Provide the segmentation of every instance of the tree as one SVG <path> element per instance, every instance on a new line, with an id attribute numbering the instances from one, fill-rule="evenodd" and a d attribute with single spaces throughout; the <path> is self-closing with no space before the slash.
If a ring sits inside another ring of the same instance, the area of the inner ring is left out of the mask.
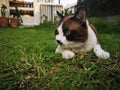
<path id="1" fill-rule="evenodd" d="M 84 8 L 86 11 L 88 16 L 107 16 L 116 15 L 120 15 L 120 0 L 78 0 L 77 3 L 77 8 Z"/>
<path id="2" fill-rule="evenodd" d="M 84 0 L 78 0 L 77 3 L 77 8 L 84 8 Z"/>

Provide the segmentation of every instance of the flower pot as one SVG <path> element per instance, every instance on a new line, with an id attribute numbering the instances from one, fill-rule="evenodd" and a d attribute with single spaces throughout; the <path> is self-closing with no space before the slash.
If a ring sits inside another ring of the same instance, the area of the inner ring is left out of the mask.
<path id="1" fill-rule="evenodd" d="M 19 19 L 17 18 L 11 18 L 10 21 L 10 26 L 14 28 L 18 27 L 19 23 Z"/>
<path id="2" fill-rule="evenodd" d="M 5 27 L 7 27 L 9 24 L 9 18 L 1 17 L 0 20 L 0 26 Z"/>

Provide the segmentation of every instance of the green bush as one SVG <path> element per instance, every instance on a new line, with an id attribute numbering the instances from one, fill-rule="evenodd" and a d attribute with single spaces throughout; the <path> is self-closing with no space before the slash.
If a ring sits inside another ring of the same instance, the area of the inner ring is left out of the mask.
<path id="1" fill-rule="evenodd" d="M 97 29 L 98 32 L 101 33 L 110 33 L 108 34 L 116 33 L 120 33 L 120 23 L 113 23 L 107 22 L 99 18 L 89 18 L 89 21 L 90 23 L 95 25 Z"/>

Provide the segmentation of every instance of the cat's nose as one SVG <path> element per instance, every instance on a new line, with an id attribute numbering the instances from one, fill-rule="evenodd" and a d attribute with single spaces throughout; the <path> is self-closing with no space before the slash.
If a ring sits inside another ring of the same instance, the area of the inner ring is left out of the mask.
<path id="1" fill-rule="evenodd" d="M 62 45 L 63 44 L 60 40 L 56 40 L 58 44 Z"/>

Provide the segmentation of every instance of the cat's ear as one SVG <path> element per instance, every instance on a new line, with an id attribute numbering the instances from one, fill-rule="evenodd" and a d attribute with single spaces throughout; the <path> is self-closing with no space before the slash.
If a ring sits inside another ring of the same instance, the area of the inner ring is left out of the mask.
<path id="1" fill-rule="evenodd" d="M 81 9 L 77 10 L 77 11 L 74 15 L 74 19 L 78 20 L 82 23 L 86 22 L 86 14 L 85 10 Z"/>
<path id="2" fill-rule="evenodd" d="M 66 16 L 62 16 L 64 15 L 58 11 L 56 11 L 57 14 L 60 19 L 62 19 Z"/>

